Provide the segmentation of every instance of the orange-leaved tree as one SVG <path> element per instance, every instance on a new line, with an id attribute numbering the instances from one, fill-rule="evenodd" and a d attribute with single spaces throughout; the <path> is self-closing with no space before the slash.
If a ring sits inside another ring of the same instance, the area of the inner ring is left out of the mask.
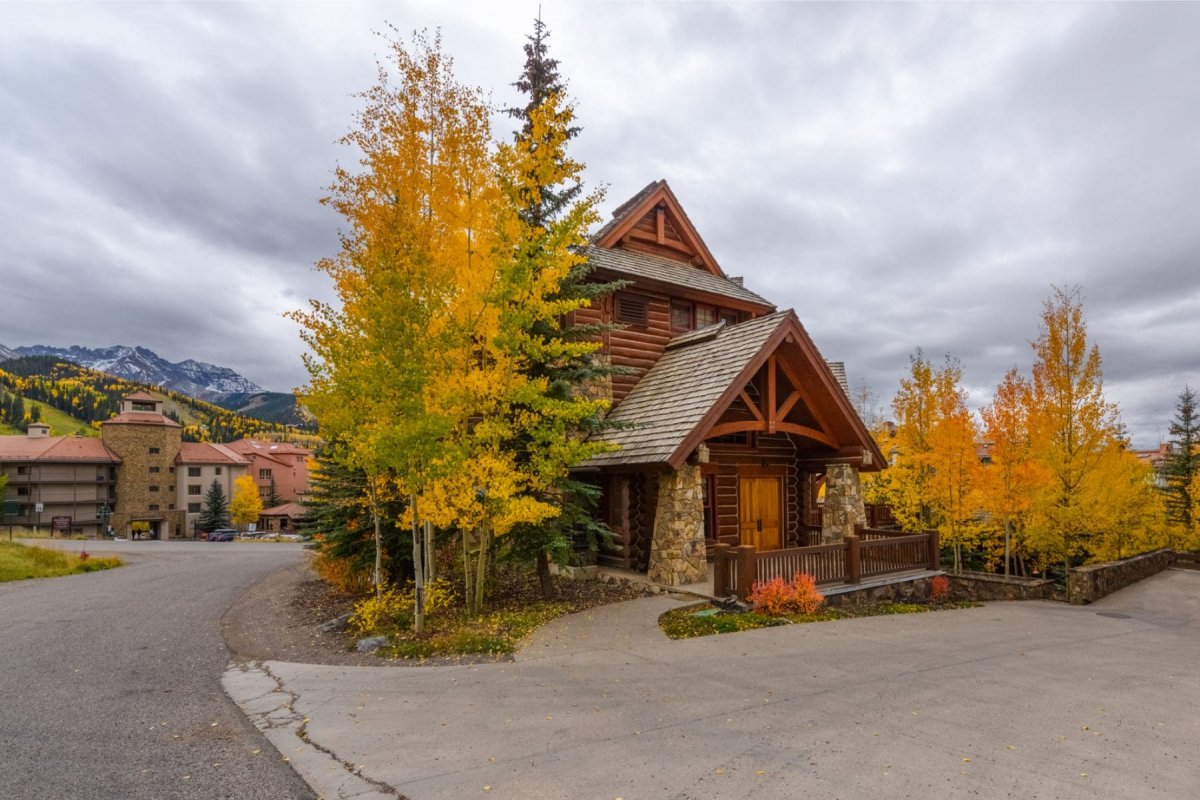
<path id="1" fill-rule="evenodd" d="M 999 525 L 1003 533 L 1003 575 L 1010 575 L 1014 555 L 1019 552 L 1034 491 L 1043 482 L 1045 474 L 1034 460 L 1029 425 L 1031 388 L 1029 382 L 1013 367 L 997 387 L 992 403 L 982 409 L 983 433 L 991 461 L 982 474 L 980 502 L 992 522 Z"/>

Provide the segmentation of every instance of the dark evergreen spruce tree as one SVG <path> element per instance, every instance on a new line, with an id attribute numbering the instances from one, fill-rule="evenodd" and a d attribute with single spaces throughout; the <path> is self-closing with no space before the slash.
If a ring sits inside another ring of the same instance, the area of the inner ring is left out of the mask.
<path id="1" fill-rule="evenodd" d="M 565 564 L 571 552 L 573 535 L 584 536 L 594 548 L 597 539 L 609 533 L 593 514 L 599 497 L 599 487 L 569 475 L 552 488 L 553 498 L 562 511 L 555 519 L 537 526 L 519 526 L 512 538 L 512 555 L 519 560 L 534 560 L 543 598 L 552 599 L 554 591 L 549 568 L 550 559 Z M 566 97 L 566 85 L 558 73 L 559 61 L 549 56 L 547 45 L 549 31 L 539 15 L 524 47 L 526 58 L 522 73 L 514 85 L 525 97 L 525 106 L 506 109 L 510 116 L 523 122 L 518 138 L 532 135 L 531 114 L 552 95 L 558 97 L 566 131 L 565 141 L 538 143 L 534 146 L 559 147 L 555 157 L 561 164 L 567 160 L 566 144 L 581 131 L 565 119 L 575 112 Z M 538 264 L 538 255 L 559 224 L 565 224 L 573 205 L 581 199 L 582 185 L 578 182 L 553 185 L 540 184 L 526 175 L 529 188 L 522 193 L 523 206 L 519 214 L 535 234 L 524 243 L 530 263 Z M 616 370 L 593 355 L 561 360 L 532 360 L 527 373 L 535 379 L 546 379 L 549 387 L 547 393 L 551 398 L 567 399 L 596 382 L 608 380 Z M 590 280 L 591 266 L 585 262 L 577 266 L 561 283 L 558 293 L 547 299 L 598 301 L 624 285 Z M 602 334 L 609 326 L 537 324 L 530 333 L 547 341 L 556 340 L 580 341 Z M 571 434 L 583 436 L 603 430 L 607 426 L 599 414 Z"/>
<path id="2" fill-rule="evenodd" d="M 200 516 L 197 519 L 197 526 L 199 530 L 206 532 L 228 527 L 230 518 L 228 508 L 228 502 L 224 492 L 216 479 L 214 479 L 205 496 Z"/>
<path id="3" fill-rule="evenodd" d="M 1190 491 L 1192 484 L 1200 470 L 1200 420 L 1197 416 L 1195 391 L 1186 386 L 1179 396 L 1174 418 L 1169 428 L 1172 450 L 1162 469 L 1166 484 L 1164 490 L 1168 519 L 1183 526 L 1189 534 L 1196 522 L 1196 511 Z"/>
<path id="4" fill-rule="evenodd" d="M 307 511 L 303 532 L 310 536 L 321 535 L 311 546 L 337 559 L 347 561 L 356 572 L 369 575 L 373 572 L 375 555 L 373 521 L 367 493 L 366 472 L 345 466 L 335 455 L 334 445 L 323 449 L 315 456 L 316 468 L 312 473 L 310 491 L 303 501 Z M 411 535 L 407 528 L 401 529 L 396 524 L 404 510 L 404 503 L 398 502 L 383 502 L 380 515 L 382 540 L 386 573 L 390 584 L 400 585 L 413 577 Z"/>
<path id="5" fill-rule="evenodd" d="M 269 484 L 268 493 L 263 502 L 265 508 L 274 508 L 284 503 L 282 499 L 278 494 L 276 480 L 272 477 Z"/>

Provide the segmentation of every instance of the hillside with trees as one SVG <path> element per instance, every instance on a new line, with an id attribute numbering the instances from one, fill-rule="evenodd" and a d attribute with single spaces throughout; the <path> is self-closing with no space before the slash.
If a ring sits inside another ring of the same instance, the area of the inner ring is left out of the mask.
<path id="1" fill-rule="evenodd" d="M 71 434 L 78 430 L 87 435 L 98 435 L 99 425 L 119 412 L 121 397 L 138 391 L 145 391 L 164 400 L 164 414 L 182 424 L 184 441 L 221 443 L 246 438 L 313 442 L 314 433 L 280 423 L 251 418 L 185 394 L 129 380 L 66 362 L 52 356 L 33 356 L 0 362 L 0 423 L 17 432 L 23 431 L 30 422 L 45 421 L 56 435 Z"/>

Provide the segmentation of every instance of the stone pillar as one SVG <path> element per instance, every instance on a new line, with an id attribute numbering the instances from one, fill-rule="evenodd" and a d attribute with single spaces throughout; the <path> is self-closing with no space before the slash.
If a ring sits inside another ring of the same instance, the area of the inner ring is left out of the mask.
<path id="1" fill-rule="evenodd" d="M 845 464 L 832 464 L 827 467 L 822 533 L 822 544 L 834 544 L 843 541 L 845 537 L 854 534 L 856 524 L 866 525 L 866 517 L 858 471 L 855 467 Z"/>
<path id="2" fill-rule="evenodd" d="M 708 576 L 703 520 L 702 480 L 699 466 L 684 464 L 679 470 L 660 476 L 657 505 L 651 547 L 648 576 L 651 581 L 671 586 L 706 581 Z"/>

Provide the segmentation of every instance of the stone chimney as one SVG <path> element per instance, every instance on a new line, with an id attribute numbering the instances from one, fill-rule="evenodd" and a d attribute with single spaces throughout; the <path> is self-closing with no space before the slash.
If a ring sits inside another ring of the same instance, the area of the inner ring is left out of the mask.
<path id="1" fill-rule="evenodd" d="M 27 426 L 27 437 L 31 439 L 42 438 L 48 437 L 50 432 L 50 426 L 44 423 L 37 422 L 31 423 Z"/>
<path id="2" fill-rule="evenodd" d="M 744 278 L 741 276 L 730 276 L 729 280 L 739 286 L 744 286 Z"/>

